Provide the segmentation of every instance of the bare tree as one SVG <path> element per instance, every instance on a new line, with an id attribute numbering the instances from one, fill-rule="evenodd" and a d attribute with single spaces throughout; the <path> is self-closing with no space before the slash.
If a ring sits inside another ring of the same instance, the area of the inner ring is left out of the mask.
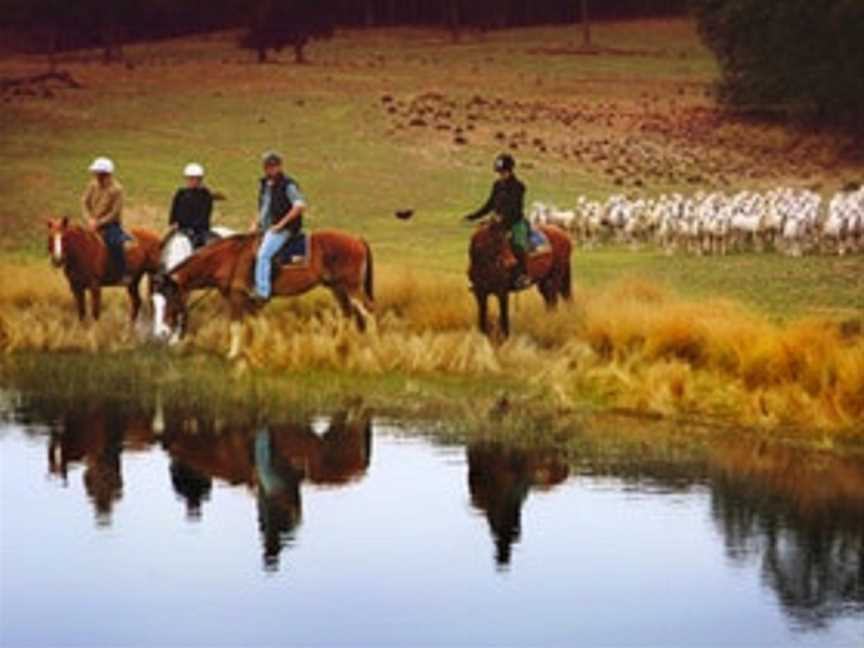
<path id="1" fill-rule="evenodd" d="M 592 46 L 591 39 L 591 29 L 589 11 L 588 0 L 580 0 L 580 21 L 582 25 L 583 41 L 583 47 L 588 49 Z"/>

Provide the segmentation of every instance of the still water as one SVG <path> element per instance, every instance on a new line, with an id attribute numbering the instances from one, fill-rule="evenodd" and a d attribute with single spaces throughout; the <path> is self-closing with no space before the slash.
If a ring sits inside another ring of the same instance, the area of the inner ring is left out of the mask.
<path id="1" fill-rule="evenodd" d="M 736 444 L 709 451 L 672 457 L 646 453 L 560 452 L 550 448 L 523 449 L 487 441 L 456 447 L 361 411 L 309 417 L 290 424 L 236 424 L 194 413 L 150 411 L 104 402 L 68 407 L 48 401 L 15 398 L 6 403 L 0 430 L 0 645 L 161 646 L 351 645 L 813 645 L 864 646 L 864 465 L 851 459 Z"/>

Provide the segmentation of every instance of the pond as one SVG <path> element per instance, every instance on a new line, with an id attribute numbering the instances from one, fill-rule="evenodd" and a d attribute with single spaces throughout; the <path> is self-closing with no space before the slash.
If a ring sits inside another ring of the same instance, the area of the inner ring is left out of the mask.
<path id="1" fill-rule="evenodd" d="M 649 449 L 561 451 L 553 447 L 513 445 L 487 438 L 457 445 L 409 423 L 377 418 L 362 409 L 303 417 L 289 423 L 235 422 L 203 414 L 88 400 L 74 405 L 7 394 L 2 404 L 0 520 L 0 644 L 109 646 L 404 645 L 862 645 L 864 641 L 864 464 L 853 458 L 771 447 L 759 442 L 724 443 L 702 452 L 663 454 Z"/>

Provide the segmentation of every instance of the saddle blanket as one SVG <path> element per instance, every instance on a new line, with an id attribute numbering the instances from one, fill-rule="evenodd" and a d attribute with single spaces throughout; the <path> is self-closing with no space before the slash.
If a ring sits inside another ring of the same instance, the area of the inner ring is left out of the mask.
<path id="1" fill-rule="evenodd" d="M 305 233 L 301 233 L 296 236 L 290 238 L 274 257 L 273 262 L 274 267 L 290 266 L 291 265 L 307 265 L 309 261 L 309 252 L 308 237 Z"/>
<path id="2" fill-rule="evenodd" d="M 533 256 L 545 254 L 551 251 L 551 243 L 547 235 L 539 229 L 531 228 L 529 236 L 529 255 Z"/>

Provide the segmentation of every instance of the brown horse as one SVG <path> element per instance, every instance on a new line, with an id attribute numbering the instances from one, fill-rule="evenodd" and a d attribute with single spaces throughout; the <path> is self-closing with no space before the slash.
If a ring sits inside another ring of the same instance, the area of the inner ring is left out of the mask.
<path id="1" fill-rule="evenodd" d="M 86 316 L 86 302 L 85 291 L 90 290 L 93 320 L 99 320 L 101 309 L 101 287 L 124 285 L 119 277 L 114 277 L 107 247 L 101 237 L 93 230 L 76 225 L 70 225 L 68 218 L 48 221 L 48 248 L 53 266 L 63 269 L 75 298 L 79 317 L 82 322 Z M 139 290 L 141 278 L 146 274 L 151 276 L 159 270 L 161 238 L 157 233 L 141 228 L 130 229 L 134 241 L 126 246 L 127 268 L 132 280 L 127 287 L 130 300 L 130 319 L 134 324 L 140 311 L 141 301 Z"/>
<path id="2" fill-rule="evenodd" d="M 154 283 L 155 333 L 157 337 L 181 333 L 185 327 L 188 313 L 187 301 L 190 291 L 214 287 L 230 303 L 231 343 L 229 358 L 236 358 L 240 353 L 242 317 L 254 310 L 249 296 L 252 271 L 260 238 L 256 235 L 238 235 L 218 241 L 200 250 L 167 273 L 159 276 Z M 366 241 L 336 230 L 320 230 L 309 235 L 309 254 L 307 263 L 283 266 L 274 278 L 273 296 L 297 296 L 320 286 L 330 289 L 346 317 L 353 317 L 359 329 L 364 332 L 368 314 L 374 307 L 372 253 Z"/>
<path id="3" fill-rule="evenodd" d="M 479 328 L 486 334 L 490 333 L 488 322 L 488 297 L 495 294 L 499 301 L 500 333 L 506 337 L 510 335 L 509 304 L 509 295 L 512 290 L 512 276 L 516 261 L 509 244 L 506 227 L 496 219 L 481 225 L 472 237 L 469 250 L 470 265 L 468 273 L 477 302 L 479 315 Z M 550 250 L 529 255 L 527 267 L 529 277 L 538 288 L 548 308 L 555 308 L 560 297 L 568 301 L 571 297 L 571 261 L 572 243 L 568 234 L 556 226 L 540 226 L 541 230 L 549 240 Z"/>

